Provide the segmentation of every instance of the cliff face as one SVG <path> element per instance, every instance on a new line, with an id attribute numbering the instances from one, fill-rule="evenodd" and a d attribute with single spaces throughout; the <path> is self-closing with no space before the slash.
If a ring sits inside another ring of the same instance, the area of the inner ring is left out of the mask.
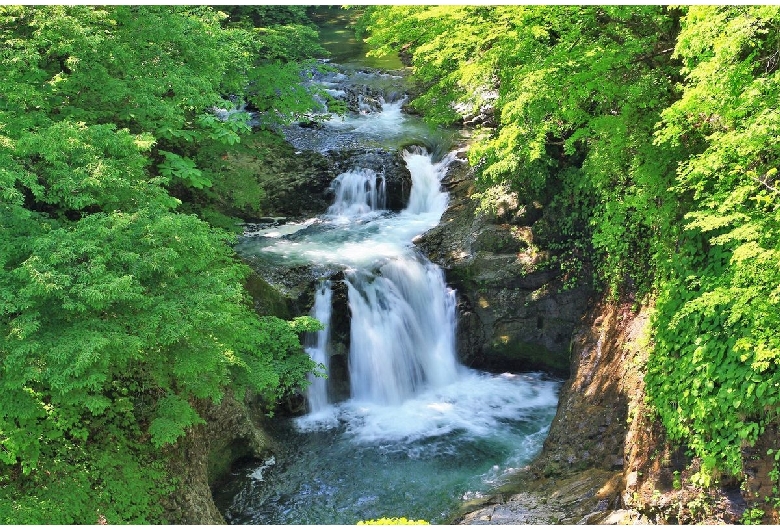
<path id="1" fill-rule="evenodd" d="M 454 162 L 444 183 L 450 194 L 450 204 L 439 225 L 418 238 L 415 243 L 433 261 L 444 269 L 448 284 L 456 289 L 459 313 L 457 339 L 460 359 L 468 366 L 488 370 L 527 371 L 541 370 L 564 376 L 569 374 L 569 341 L 575 326 L 586 309 L 591 292 L 585 287 L 562 289 L 562 282 L 550 254 L 535 246 L 533 226 L 545 214 L 539 205 L 518 205 L 515 196 L 507 195 L 497 211 L 491 213 L 479 211 L 477 201 L 471 198 L 473 187 L 473 172 L 465 162 Z"/>
<path id="2" fill-rule="evenodd" d="M 548 256 L 534 245 L 533 224 L 544 215 L 541 207 L 519 207 L 507 198 L 504 211 L 493 215 L 479 214 L 471 198 L 471 175 L 467 167 L 459 167 L 450 176 L 451 205 L 440 225 L 420 238 L 419 245 L 446 270 L 448 281 L 458 289 L 461 314 L 459 337 L 465 361 L 481 368 L 561 370 L 562 362 L 570 376 L 561 389 L 558 409 L 539 457 L 491 496 L 467 504 L 455 522 L 465 524 L 501 524 L 738 523 L 746 509 L 770 491 L 768 442 L 745 450 L 751 465 L 745 492 L 734 481 L 722 480 L 720 486 L 705 490 L 693 486 L 688 478 L 698 470 L 698 462 L 666 440 L 664 430 L 645 405 L 644 375 L 649 350 L 651 304 L 642 305 L 633 300 L 611 302 L 583 289 L 562 291 L 557 272 L 544 266 Z M 510 355 L 506 352 L 535 351 L 530 356 Z M 769 440 L 776 431 L 772 426 L 762 440 Z M 763 505 L 770 522 L 772 508 Z"/>

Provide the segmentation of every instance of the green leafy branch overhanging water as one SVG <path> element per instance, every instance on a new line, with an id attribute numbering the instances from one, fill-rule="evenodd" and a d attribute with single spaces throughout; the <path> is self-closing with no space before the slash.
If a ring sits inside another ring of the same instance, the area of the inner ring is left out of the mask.
<path id="1" fill-rule="evenodd" d="M 272 24 L 260 30 L 208 7 L 109 6 L 0 7 L 0 66 L 3 88 L 0 98 L 0 454 L 0 523 L 159 523 L 164 514 L 159 500 L 173 491 L 163 452 L 203 420 L 198 411 L 203 400 L 217 402 L 227 393 L 255 392 L 271 411 L 280 398 L 306 383 L 306 374 L 315 368 L 298 341 L 301 332 L 318 329 L 310 317 L 289 321 L 254 314 L 243 285 L 250 271 L 232 253 L 232 236 L 181 210 L 181 197 L 222 183 L 219 175 L 196 165 L 200 149 L 235 145 L 248 130 L 245 120 L 217 120 L 210 112 L 233 94 L 251 101 L 271 125 L 315 107 L 311 95 L 300 88 L 300 73 L 310 50 L 318 50 L 315 32 L 296 18 L 281 29 Z M 265 50 L 277 50 L 272 58 L 259 54 Z"/>
<path id="2" fill-rule="evenodd" d="M 360 27 L 377 54 L 400 50 L 411 62 L 422 94 L 410 104 L 437 122 L 457 121 L 463 110 L 488 104 L 495 108 L 496 128 L 485 128 L 468 155 L 478 170 L 478 184 L 489 199 L 491 186 L 514 190 L 527 202 L 538 200 L 547 206 L 545 216 L 534 228 L 552 249 L 557 249 L 564 273 L 593 270 L 595 282 L 615 294 L 630 293 L 655 299 L 654 349 L 648 364 L 647 393 L 671 437 L 689 447 L 702 461 L 701 484 L 708 484 L 717 471 L 742 475 L 741 446 L 754 443 L 770 421 L 776 421 L 780 391 L 780 266 L 780 197 L 777 178 L 780 117 L 777 110 L 780 55 L 780 11 L 776 6 L 667 8 L 655 6 L 381 6 L 368 9 Z M 581 274 L 575 281 L 590 281 Z"/>

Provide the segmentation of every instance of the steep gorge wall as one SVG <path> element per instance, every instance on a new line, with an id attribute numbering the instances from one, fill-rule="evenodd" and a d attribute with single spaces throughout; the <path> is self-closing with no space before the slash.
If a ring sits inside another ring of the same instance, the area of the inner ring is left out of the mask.
<path id="1" fill-rule="evenodd" d="M 600 300 L 587 312 L 572 339 L 572 375 L 561 389 L 558 410 L 540 455 L 491 496 L 463 507 L 463 515 L 456 520 L 462 524 L 731 524 L 739 522 L 749 501 L 736 483 L 723 482 L 720 486 L 704 490 L 691 484 L 690 476 L 698 470 L 698 462 L 686 456 L 685 450 L 667 442 L 663 429 L 646 407 L 643 377 L 648 353 L 649 307 L 636 308 L 635 303 Z"/>
<path id="2" fill-rule="evenodd" d="M 769 493 L 767 446 L 776 429 L 770 428 L 756 447 L 744 449 L 753 463 L 745 492 L 734 481 L 723 480 L 719 486 L 704 490 L 691 484 L 690 476 L 698 470 L 698 462 L 666 439 L 664 430 L 645 404 L 644 374 L 650 347 L 650 319 L 652 304 L 641 304 L 634 300 L 613 301 L 583 288 L 562 291 L 558 272 L 546 266 L 549 256 L 534 244 L 534 223 L 544 216 L 543 207 L 516 205 L 509 196 L 496 214 L 479 213 L 472 197 L 473 183 L 470 169 L 464 164 L 451 171 L 447 184 L 453 197 L 440 225 L 419 238 L 418 245 L 446 270 L 448 281 L 458 289 L 460 316 L 459 341 L 464 361 L 480 368 L 537 369 L 569 374 L 561 390 L 558 409 L 541 454 L 491 496 L 468 503 L 455 521 L 462 524 L 637 524 L 738 523 L 747 507 Z M 765 522 L 772 520 L 771 508 L 766 506 Z"/>
<path id="3" fill-rule="evenodd" d="M 468 366 L 487 370 L 526 371 L 543 370 L 566 378 L 569 372 L 569 342 L 574 329 L 588 305 L 591 291 L 583 286 L 565 289 L 550 253 L 540 249 L 535 243 L 533 225 L 545 215 L 541 205 L 518 205 L 516 197 L 507 195 L 497 211 L 491 213 L 479 210 L 477 201 L 471 197 L 473 189 L 473 171 L 466 162 L 456 161 L 450 168 L 444 184 L 450 194 L 450 204 L 439 225 L 418 238 L 415 243 L 434 262 L 444 269 L 448 284 L 456 289 L 459 310 L 457 337 L 460 359 Z"/>

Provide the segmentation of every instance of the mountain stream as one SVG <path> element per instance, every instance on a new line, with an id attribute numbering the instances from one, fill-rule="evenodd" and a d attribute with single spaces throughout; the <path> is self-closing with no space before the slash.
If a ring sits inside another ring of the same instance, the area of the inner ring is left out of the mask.
<path id="1" fill-rule="evenodd" d="M 457 361 L 455 339 L 455 292 L 447 286 L 442 270 L 414 248 L 413 238 L 438 224 L 449 199 L 440 184 L 456 153 L 446 154 L 448 138 L 403 112 L 404 97 L 395 74 L 344 67 L 317 80 L 335 97 L 342 97 L 354 83 L 370 83 L 380 95 L 344 117 L 334 117 L 319 128 L 290 127 L 287 137 L 297 148 L 321 150 L 364 147 L 400 150 L 413 180 L 407 207 L 398 213 L 386 210 L 384 176 L 375 169 L 357 166 L 339 175 L 332 184 L 333 204 L 316 219 L 246 234 L 236 248 L 242 255 L 344 273 L 350 316 L 349 399 L 335 403 L 328 402 L 328 379 L 315 379 L 308 390 L 308 414 L 293 419 L 275 418 L 269 430 L 277 448 L 272 459 L 235 469 L 229 481 L 213 494 L 218 506 L 230 524 L 347 524 L 384 517 L 404 517 L 444 524 L 462 502 L 484 495 L 514 469 L 525 465 L 539 451 L 556 408 L 559 383 L 539 374 L 489 374 L 466 368 Z M 326 326 L 306 342 L 307 353 L 327 367 L 333 279 L 322 277 L 311 313 Z"/>

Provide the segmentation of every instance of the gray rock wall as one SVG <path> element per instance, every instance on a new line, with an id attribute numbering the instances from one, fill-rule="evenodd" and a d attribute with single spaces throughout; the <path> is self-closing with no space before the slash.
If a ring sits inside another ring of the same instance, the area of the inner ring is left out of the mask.
<path id="1" fill-rule="evenodd" d="M 536 245 L 534 239 L 534 224 L 544 216 L 541 205 L 518 205 L 515 197 L 509 193 L 494 213 L 479 212 L 477 200 L 471 197 L 474 187 L 473 172 L 465 162 L 456 162 L 451 167 L 445 183 L 450 193 L 450 204 L 439 225 L 414 241 L 419 248 L 444 269 L 448 283 L 457 290 L 459 318 L 457 342 L 461 359 L 466 365 L 489 370 L 523 371 L 542 370 L 565 376 L 569 370 L 569 347 L 574 329 L 587 309 L 590 290 L 585 287 L 564 289 L 560 274 L 549 253 Z"/>

